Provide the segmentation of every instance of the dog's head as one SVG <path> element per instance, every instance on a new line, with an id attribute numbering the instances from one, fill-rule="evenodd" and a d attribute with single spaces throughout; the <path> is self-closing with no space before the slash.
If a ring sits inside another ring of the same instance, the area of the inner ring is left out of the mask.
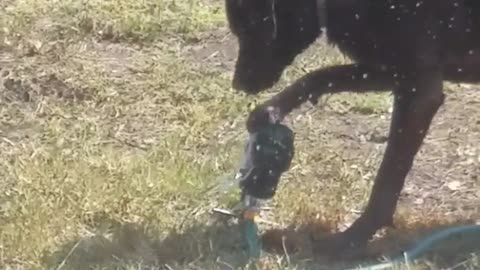
<path id="1" fill-rule="evenodd" d="M 320 29 L 317 11 L 317 0 L 225 0 L 228 21 L 231 31 L 238 38 L 239 49 L 232 86 L 236 89 L 244 91 L 250 94 L 255 94 L 274 85 L 278 81 L 286 67 L 292 63 L 296 56 L 308 47 L 320 35 Z"/>

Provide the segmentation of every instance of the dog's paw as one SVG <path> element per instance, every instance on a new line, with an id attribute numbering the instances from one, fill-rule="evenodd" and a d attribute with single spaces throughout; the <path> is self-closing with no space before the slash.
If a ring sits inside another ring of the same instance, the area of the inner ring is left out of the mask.
<path id="1" fill-rule="evenodd" d="M 283 117 L 279 108 L 271 105 L 264 104 L 255 108 L 249 115 L 247 122 L 247 130 L 251 133 L 255 132 L 260 128 L 273 123 L 278 123 L 282 121 Z"/>

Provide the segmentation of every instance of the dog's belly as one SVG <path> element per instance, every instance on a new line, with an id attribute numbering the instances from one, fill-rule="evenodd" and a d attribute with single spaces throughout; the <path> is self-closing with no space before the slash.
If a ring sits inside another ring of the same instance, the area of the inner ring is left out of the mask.
<path id="1" fill-rule="evenodd" d="M 444 70 L 444 76 L 446 80 L 458 82 L 473 83 L 480 83 L 480 50 L 469 50 L 463 54 L 457 54 L 455 55 L 451 54 L 446 57 L 443 64 Z"/>
<path id="2" fill-rule="evenodd" d="M 443 64 L 447 66 L 457 66 L 461 69 L 463 67 L 479 67 L 478 70 L 479 74 L 480 72 L 480 50 L 478 49 L 471 49 L 473 50 L 469 50 L 462 54 L 453 54 L 447 55 Z"/>
<path id="3" fill-rule="evenodd" d="M 340 51 L 356 62 L 366 64 L 373 66 L 408 66 L 412 61 L 415 56 L 416 48 L 409 39 L 413 37 L 411 29 L 415 27 L 416 22 L 412 18 L 391 10 L 390 5 L 386 3 L 372 5 L 372 2 L 367 0 L 337 0 L 328 2 L 327 38 L 338 47 Z M 397 7 L 393 3 L 392 7 Z"/>
<path id="4" fill-rule="evenodd" d="M 399 40 L 395 42 L 395 37 L 390 38 L 384 36 L 380 37 L 371 33 L 369 38 L 367 34 L 364 36 L 355 36 L 353 35 L 347 38 L 343 37 L 334 33 L 330 33 L 329 40 L 338 47 L 339 50 L 355 62 L 365 64 L 371 66 L 375 66 L 382 67 L 387 66 L 391 68 L 408 68 L 416 58 L 415 49 L 407 42 Z"/>

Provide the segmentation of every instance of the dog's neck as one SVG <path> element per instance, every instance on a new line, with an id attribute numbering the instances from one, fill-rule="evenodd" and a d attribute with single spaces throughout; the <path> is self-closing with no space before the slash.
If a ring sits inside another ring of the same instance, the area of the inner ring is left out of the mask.
<path id="1" fill-rule="evenodd" d="M 327 14 L 326 5 L 327 0 L 317 0 L 317 14 L 319 21 L 319 28 L 322 29 L 327 27 Z"/>

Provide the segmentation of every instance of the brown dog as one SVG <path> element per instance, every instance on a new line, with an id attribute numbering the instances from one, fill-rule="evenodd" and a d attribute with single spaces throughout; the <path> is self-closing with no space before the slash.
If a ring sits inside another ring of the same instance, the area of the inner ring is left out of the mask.
<path id="1" fill-rule="evenodd" d="M 253 95 L 274 85 L 278 80 L 287 66 L 325 31 L 328 39 L 357 64 L 339 65 L 317 70 L 300 78 L 293 84 L 254 110 L 247 121 L 247 128 L 251 132 L 266 124 L 270 116 L 268 108 L 274 108 L 283 117 L 306 101 L 316 102 L 322 94 L 349 91 L 361 92 L 374 91 L 393 91 L 394 107 L 387 148 L 376 178 L 368 205 L 364 213 L 345 231 L 334 236 L 333 242 L 329 242 L 329 249 L 337 251 L 352 246 L 365 244 L 378 229 L 392 224 L 397 202 L 407 174 L 411 168 L 416 154 L 421 146 L 433 118 L 444 101 L 442 85 L 444 80 L 459 82 L 480 82 L 480 0 L 225 0 L 229 26 L 239 41 L 239 52 L 232 86 Z"/>

